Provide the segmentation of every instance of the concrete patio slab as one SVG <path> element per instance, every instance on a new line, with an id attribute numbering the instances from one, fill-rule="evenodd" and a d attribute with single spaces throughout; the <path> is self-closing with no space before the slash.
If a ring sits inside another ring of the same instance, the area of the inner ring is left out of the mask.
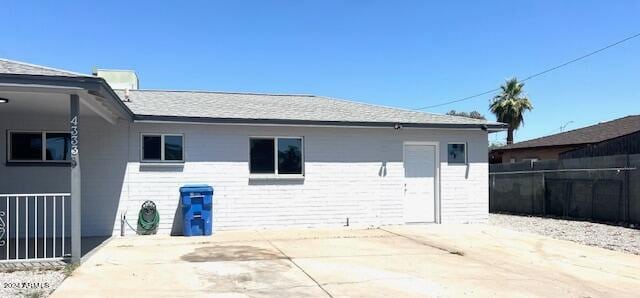
<path id="1" fill-rule="evenodd" d="M 294 229 L 220 232 L 210 237 L 191 238 L 158 236 L 122 238 L 115 239 L 100 249 L 54 292 L 54 297 L 94 296 L 99 297 L 145 296 L 288 297 L 390 297 L 445 296 L 488 296 L 509 297 L 516 296 L 635 297 L 640 286 L 640 256 L 631 255 L 525 233 L 519 233 L 485 225 L 421 225 L 417 226 L 391 226 L 378 229 Z"/>

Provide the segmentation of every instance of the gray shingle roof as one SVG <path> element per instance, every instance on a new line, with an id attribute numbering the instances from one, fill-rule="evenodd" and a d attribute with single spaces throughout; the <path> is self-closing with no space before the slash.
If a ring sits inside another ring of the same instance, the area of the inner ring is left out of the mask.
<path id="1" fill-rule="evenodd" d="M 488 124 L 499 125 L 498 123 L 463 117 L 433 114 L 342 100 L 312 95 L 286 95 L 270 94 L 182 91 L 134 90 L 129 91 L 129 101 L 125 100 L 124 90 L 115 91 L 135 115 L 145 115 L 179 117 L 194 117 L 224 119 L 258 119 L 333 122 L 374 122 L 397 123 L 478 125 Z"/>
<path id="2" fill-rule="evenodd" d="M 498 148 L 498 150 L 519 149 L 523 148 L 540 147 L 568 145 L 587 144 L 598 143 L 607 140 L 619 137 L 640 131 L 640 115 L 632 115 L 606 122 L 604 122 L 594 125 L 565 132 L 525 141 L 516 143 Z"/>
<path id="3" fill-rule="evenodd" d="M 88 77 L 89 75 L 68 71 L 37 65 L 21 62 L 0 58 L 0 73 L 12 74 L 31 75 L 56 76 L 79 77 Z"/>
<path id="4" fill-rule="evenodd" d="M 240 123 L 249 120 L 258 120 L 279 121 L 284 123 L 301 122 L 319 122 L 324 125 L 338 122 L 342 124 L 367 123 L 396 123 L 420 126 L 429 125 L 474 126 L 487 125 L 491 128 L 506 127 L 502 124 L 478 119 L 421 112 L 381 106 L 312 95 L 288 95 L 222 92 L 138 90 L 129 91 L 129 101 L 125 99 L 124 90 L 116 90 L 117 94 L 138 120 L 145 116 L 164 117 L 178 117 L 223 120 L 233 120 Z M 0 74 L 69 77 L 85 77 L 98 78 L 93 76 L 0 58 Z"/>

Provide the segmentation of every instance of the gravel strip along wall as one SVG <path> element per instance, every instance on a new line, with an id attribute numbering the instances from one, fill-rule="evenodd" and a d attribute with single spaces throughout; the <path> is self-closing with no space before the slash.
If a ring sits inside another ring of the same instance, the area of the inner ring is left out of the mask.
<path id="1" fill-rule="evenodd" d="M 640 255 L 640 230 L 618 226 L 580 221 L 574 221 L 550 218 L 496 214 L 490 214 L 489 219 L 489 224 L 517 231 L 537 234 L 563 240 L 573 241 L 585 245 L 594 246 L 617 251 Z"/>

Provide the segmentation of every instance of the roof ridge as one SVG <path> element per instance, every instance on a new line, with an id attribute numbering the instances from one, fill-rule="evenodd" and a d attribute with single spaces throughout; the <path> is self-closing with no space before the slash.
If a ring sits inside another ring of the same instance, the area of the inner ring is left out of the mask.
<path id="1" fill-rule="evenodd" d="M 593 124 L 581 127 L 575 128 L 570 130 L 539 137 L 507 145 L 502 146 L 507 149 L 512 146 L 524 144 L 531 142 L 539 141 L 540 140 L 559 136 L 577 132 L 578 131 L 595 127 L 602 125 L 611 124 L 611 123 L 620 121 L 624 119 L 635 117 L 639 117 L 640 115 L 626 115 L 626 116 L 618 118 L 605 121 L 600 121 Z"/>
<path id="2" fill-rule="evenodd" d="M 569 130 L 556 133 L 527 140 L 519 142 L 516 142 L 512 144 L 508 144 L 503 147 L 507 147 L 511 145 L 521 144 L 533 141 L 535 141 L 556 136 L 575 132 L 576 131 L 596 126 L 607 122 L 616 121 L 614 120 L 610 120 L 612 121 L 600 122 L 590 125 Z M 621 118 L 620 118 L 616 120 L 623 119 Z"/>
<path id="3" fill-rule="evenodd" d="M 130 89 L 129 92 L 134 92 L 138 91 L 145 92 L 170 92 L 193 93 L 204 93 L 227 94 L 252 95 L 275 96 L 295 96 L 314 97 L 318 97 L 317 95 L 309 94 L 295 94 L 273 93 L 250 92 L 234 91 L 222 91 L 200 90 L 179 90 L 157 89 Z M 115 89 L 114 90 L 123 91 L 126 89 Z"/>
<path id="4" fill-rule="evenodd" d="M 529 140 L 523 142 L 549 137 L 563 134 L 570 133 L 580 130 L 587 129 L 593 127 L 599 126 L 600 125 L 607 124 L 625 119 L 627 118 L 640 116 L 638 115 L 628 115 L 626 116 L 606 121 L 600 121 L 593 124 L 581 127 L 558 133 Z"/>
<path id="5" fill-rule="evenodd" d="M 192 90 L 179 90 L 157 89 L 130 89 L 129 92 L 164 92 L 187 93 L 216 94 L 227 94 L 250 95 L 273 96 L 280 96 L 303 97 L 315 98 L 352 104 L 356 104 L 365 105 L 371 107 L 381 108 L 424 115 L 436 116 L 466 120 L 475 120 L 479 123 L 483 122 L 487 124 L 496 123 L 485 119 L 476 119 L 467 117 L 448 115 L 434 113 L 421 111 L 417 111 L 400 107 L 395 107 L 359 101 L 312 94 L 294 94 L 272 93 L 247 92 L 231 91 Z M 114 89 L 118 91 L 124 91 L 124 89 Z"/>
<path id="6" fill-rule="evenodd" d="M 489 121 L 485 119 L 478 119 L 467 117 L 458 116 L 452 115 L 440 114 L 428 112 L 412 110 L 407 108 L 390 106 L 378 104 L 369 103 L 365 102 L 352 100 L 337 98 L 326 96 L 315 96 L 317 97 L 332 100 L 350 103 L 354 103 L 366 105 L 375 107 L 384 108 L 403 111 L 406 112 L 410 112 L 419 114 L 423 114 L 439 116 L 457 118 L 466 119 L 464 120 L 473 119 L 481 121 L 484 121 L 488 123 Z"/>
<path id="7" fill-rule="evenodd" d="M 50 67 L 46 66 L 29 63 L 0 57 L 0 61 L 4 61 L 6 62 L 20 64 L 28 66 L 54 71 L 61 72 L 73 75 L 82 76 L 92 76 L 90 75 L 76 72 L 67 70 Z"/>

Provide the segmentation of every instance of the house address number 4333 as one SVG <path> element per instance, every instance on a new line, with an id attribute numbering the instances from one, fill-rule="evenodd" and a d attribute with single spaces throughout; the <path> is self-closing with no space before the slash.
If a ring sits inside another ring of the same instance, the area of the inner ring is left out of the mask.
<path id="1" fill-rule="evenodd" d="M 71 118 L 70 123 L 70 135 L 71 153 L 72 157 L 76 157 L 78 154 L 79 133 L 78 132 L 78 116 L 75 116 Z"/>

